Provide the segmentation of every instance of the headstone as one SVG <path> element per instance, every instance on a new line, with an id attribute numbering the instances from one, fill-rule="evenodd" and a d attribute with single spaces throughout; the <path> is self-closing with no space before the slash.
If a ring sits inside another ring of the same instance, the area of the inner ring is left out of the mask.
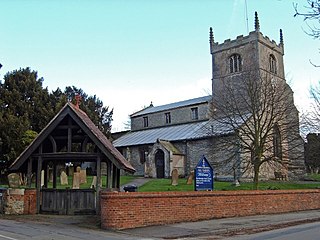
<path id="1" fill-rule="evenodd" d="M 105 162 L 101 162 L 101 175 L 105 176 L 106 174 L 107 176 L 107 163 Z"/>
<path id="2" fill-rule="evenodd" d="M 191 185 L 193 183 L 194 175 L 194 171 L 191 171 L 189 176 L 187 180 L 187 185 Z"/>
<path id="3" fill-rule="evenodd" d="M 51 168 L 50 167 L 48 171 L 49 173 L 49 182 L 51 182 L 52 184 L 53 180 L 53 169 Z"/>
<path id="4" fill-rule="evenodd" d="M 96 188 L 97 178 L 96 176 L 93 176 L 92 181 L 90 188 L 94 188 L 95 189 Z"/>
<path id="5" fill-rule="evenodd" d="M 8 175 L 8 179 L 9 187 L 12 188 L 16 188 L 20 187 L 20 178 L 19 174 L 15 173 L 12 173 Z"/>
<path id="6" fill-rule="evenodd" d="M 64 170 L 63 170 L 60 175 L 60 181 L 61 185 L 68 185 L 68 176 L 65 172 Z"/>
<path id="7" fill-rule="evenodd" d="M 80 174 L 79 172 L 75 172 L 73 175 L 72 189 L 79 189 L 80 187 Z"/>
<path id="8" fill-rule="evenodd" d="M 70 176 L 73 176 L 74 172 L 74 167 L 73 166 L 69 166 L 68 169 L 68 174 L 66 175 Z"/>
<path id="9" fill-rule="evenodd" d="M 178 171 L 177 169 L 173 169 L 172 172 L 171 177 L 172 175 L 171 184 L 171 185 L 176 186 L 178 185 L 178 180 L 179 176 Z"/>
<path id="10" fill-rule="evenodd" d="M 41 181 L 40 186 L 42 187 L 44 184 L 44 180 L 45 176 L 44 178 L 45 173 L 43 169 L 41 172 Z"/>
<path id="11" fill-rule="evenodd" d="M 76 167 L 76 172 L 80 173 L 81 169 L 81 167 L 79 166 Z"/>
<path id="12" fill-rule="evenodd" d="M 87 183 L 87 179 L 86 170 L 84 169 L 85 170 L 80 169 L 79 176 L 80 174 L 80 184 Z"/>

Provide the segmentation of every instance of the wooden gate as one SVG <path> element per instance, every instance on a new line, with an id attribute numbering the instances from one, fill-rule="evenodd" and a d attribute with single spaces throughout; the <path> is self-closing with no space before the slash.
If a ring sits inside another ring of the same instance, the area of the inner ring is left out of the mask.
<path id="1" fill-rule="evenodd" d="M 96 193 L 94 189 L 42 189 L 41 192 L 42 201 L 41 202 L 41 213 L 49 213 L 63 215 L 67 215 L 90 214 L 96 214 Z"/>

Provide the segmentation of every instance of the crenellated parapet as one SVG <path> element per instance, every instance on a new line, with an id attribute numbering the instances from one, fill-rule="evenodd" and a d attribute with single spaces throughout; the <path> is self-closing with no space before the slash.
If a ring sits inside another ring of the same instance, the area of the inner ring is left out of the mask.
<path id="1" fill-rule="evenodd" d="M 213 32 L 211 27 L 210 30 L 209 36 L 210 48 L 210 53 L 213 54 L 222 51 L 241 46 L 250 43 L 258 42 L 272 49 L 280 54 L 284 55 L 284 51 L 283 36 L 282 29 L 280 29 L 280 44 L 276 43 L 276 41 L 272 40 L 267 36 L 265 36 L 261 33 L 260 29 L 260 25 L 257 12 L 255 12 L 255 25 L 254 23 L 255 30 L 249 33 L 249 35 L 245 36 L 241 35 L 237 36 L 236 39 L 232 40 L 230 39 L 226 39 L 223 43 L 215 42 L 214 41 Z"/>
<path id="2" fill-rule="evenodd" d="M 210 46 L 211 54 L 237 47 L 251 43 L 258 42 L 266 46 L 283 55 L 284 54 L 283 39 L 283 37 L 280 38 L 282 39 L 278 45 L 274 40 L 271 40 L 268 36 L 264 36 L 261 32 L 253 31 L 246 36 L 240 35 L 235 38 L 237 39 L 231 40 L 232 39 L 227 39 L 222 43 L 217 42 L 213 42 Z M 281 30 L 281 35 L 282 37 L 282 32 Z"/>

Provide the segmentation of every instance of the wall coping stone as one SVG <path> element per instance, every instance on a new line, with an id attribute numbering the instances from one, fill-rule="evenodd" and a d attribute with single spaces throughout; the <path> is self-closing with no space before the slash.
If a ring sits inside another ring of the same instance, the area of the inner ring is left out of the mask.
<path id="1" fill-rule="evenodd" d="M 320 189 L 302 189 L 304 190 L 298 189 L 299 190 L 248 190 L 226 191 L 203 191 L 181 192 L 177 191 L 167 192 L 114 192 L 100 191 L 100 198 L 163 198 L 178 197 L 176 196 L 183 197 L 192 197 L 215 196 L 236 196 L 259 195 L 268 195 L 295 194 L 316 193 L 320 193 Z"/>
<path id="2" fill-rule="evenodd" d="M 7 191 L 8 195 L 24 195 L 25 191 L 25 189 L 18 189 L 8 188 Z"/>

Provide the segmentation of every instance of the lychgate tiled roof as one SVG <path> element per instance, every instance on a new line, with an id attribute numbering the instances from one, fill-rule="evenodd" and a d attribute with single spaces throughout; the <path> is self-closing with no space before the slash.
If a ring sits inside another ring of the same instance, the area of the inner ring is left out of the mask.
<path id="1" fill-rule="evenodd" d="M 85 124 L 96 137 L 98 142 L 99 141 L 100 141 L 105 149 L 101 149 L 110 152 L 115 159 L 122 165 L 124 170 L 132 171 L 134 172 L 135 171 L 133 167 L 131 165 L 123 156 L 113 145 L 110 141 L 99 129 L 91 120 L 87 115 L 87 114 L 80 109 L 76 107 L 72 104 L 70 103 L 71 108 L 73 108 L 74 112 L 80 117 Z"/>
<path id="2" fill-rule="evenodd" d="M 112 144 L 107 138 L 90 119 L 87 114 L 77 107 L 71 103 L 67 103 L 59 112 L 49 123 L 38 135 L 31 143 L 20 155 L 12 164 L 10 167 L 13 170 L 18 170 L 21 165 L 32 155 L 35 150 L 51 133 L 65 116 L 69 115 L 81 126 L 83 130 L 99 148 L 101 152 L 105 154 L 111 161 L 121 169 L 131 172 L 134 172 L 135 170 L 131 165 Z"/>

